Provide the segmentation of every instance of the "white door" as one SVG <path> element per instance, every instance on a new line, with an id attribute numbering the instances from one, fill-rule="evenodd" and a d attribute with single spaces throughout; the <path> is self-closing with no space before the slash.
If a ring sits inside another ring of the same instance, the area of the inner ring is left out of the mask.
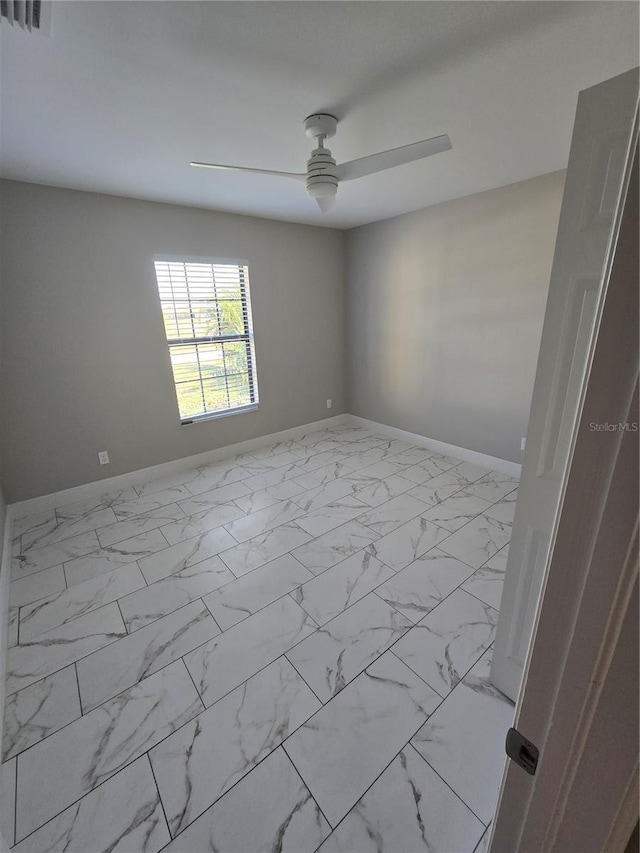
<path id="1" fill-rule="evenodd" d="M 598 327 L 605 297 L 623 183 L 628 174 L 629 153 L 638 96 L 638 69 L 632 70 L 580 93 L 570 153 L 532 401 L 528 433 L 491 670 L 491 681 L 513 701 L 517 700 L 546 571 L 551 552 Z"/>
<path id="2" fill-rule="evenodd" d="M 514 761 L 508 761 L 489 849 L 493 853 L 623 853 L 638 816 L 639 697 L 638 594 L 638 468 L 639 462 L 638 403 L 639 268 L 638 155 L 636 130 L 635 153 L 592 363 L 534 638 L 517 707 L 515 727 L 540 750 L 535 775 L 528 774 Z M 592 424 L 628 424 L 628 429 L 596 431 Z"/>

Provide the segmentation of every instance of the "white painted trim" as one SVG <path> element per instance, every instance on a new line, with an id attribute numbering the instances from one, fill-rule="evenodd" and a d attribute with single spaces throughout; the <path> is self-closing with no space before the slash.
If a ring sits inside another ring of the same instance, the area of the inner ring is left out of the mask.
<path id="1" fill-rule="evenodd" d="M 375 432 L 419 446 L 475 464 L 495 470 L 513 477 L 520 478 L 521 468 L 520 464 L 443 442 L 356 416 L 347 415 L 348 421 Z"/>
<path id="2" fill-rule="evenodd" d="M 328 428 L 345 422 L 348 416 L 343 414 L 314 422 L 218 448 L 198 454 L 81 485 L 53 493 L 10 504 L 11 519 L 18 519 L 39 511 L 51 509 L 73 502 L 119 490 L 133 484 L 137 484 L 201 466 L 279 442 L 294 439 L 314 430 Z"/>
<path id="3" fill-rule="evenodd" d="M 321 420 L 201 453 L 89 483 L 12 504 L 8 508 L 11 519 L 18 519 L 40 511 L 52 509 L 73 502 L 119 490 L 125 487 L 194 468 L 279 442 L 297 438 L 308 432 L 349 422 L 391 438 L 395 438 L 501 472 L 519 478 L 521 466 L 512 462 L 453 445 L 346 413 Z"/>

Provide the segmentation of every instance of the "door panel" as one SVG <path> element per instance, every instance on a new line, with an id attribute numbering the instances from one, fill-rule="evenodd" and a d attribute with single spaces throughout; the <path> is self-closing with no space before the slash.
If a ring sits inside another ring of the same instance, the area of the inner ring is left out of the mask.
<path id="1" fill-rule="evenodd" d="M 553 388 L 544 426 L 541 452 L 536 476 L 560 483 L 568 456 L 576 412 L 595 319 L 598 280 L 592 277 L 581 277 L 572 279 L 568 288 L 566 311 L 559 342 L 559 356 L 553 381 Z"/>
<path id="2" fill-rule="evenodd" d="M 513 528 L 490 679 L 504 693 L 516 702 L 531 641 L 545 573 L 550 559 L 561 502 L 608 281 L 608 265 L 615 236 L 614 222 L 624 182 L 638 94 L 638 73 L 637 68 L 581 93 L 579 97 L 533 394 L 524 461 Z"/>

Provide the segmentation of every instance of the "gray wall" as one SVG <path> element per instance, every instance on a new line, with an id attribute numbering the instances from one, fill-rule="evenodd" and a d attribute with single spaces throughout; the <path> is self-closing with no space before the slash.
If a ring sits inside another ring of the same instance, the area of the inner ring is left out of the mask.
<path id="1" fill-rule="evenodd" d="M 462 447 L 513 461 L 521 462 L 520 439 L 526 432 L 565 174 L 557 172 L 348 231 L 347 256 L 350 413 Z"/>
<path id="2" fill-rule="evenodd" d="M 1 414 L 3 410 L 2 388 L 1 377 L 5 374 L 5 370 L 2 357 L 2 328 L 3 302 L 2 298 L 3 288 L 2 257 L 0 242 L 0 568 L 9 571 L 2 566 L 2 556 L 4 541 L 6 518 L 6 503 L 3 492 L 2 453 L 2 449 L 5 444 L 3 429 L 3 424 Z M 0 192 L 0 230 L 1 232 L 2 218 L 3 196 Z M 4 613 L 5 603 L 0 599 L 0 613 Z M 2 589 L 1 578 L 0 579 L 0 589 Z M 4 705 L 0 706 L 0 718 L 1 716 L 1 709 Z"/>
<path id="3" fill-rule="evenodd" d="M 0 486 L 0 554 L 1 556 L 4 542 L 6 519 L 6 504 L 1 485 Z M 0 609 L 4 610 L 4 604 L 0 599 Z M 4 571 L 4 566 L 2 566 L 0 556 L 0 566 Z M 6 570 L 8 571 L 9 567 L 7 566 Z"/>
<path id="4" fill-rule="evenodd" d="M 153 465 L 313 421 L 345 411 L 446 442 L 520 462 L 520 437 L 525 434 L 564 179 L 562 171 L 346 232 L 2 180 L 0 347 L 0 471 L 5 498 L 11 502 Z M 260 411 L 182 427 L 179 422 L 152 263 L 154 253 L 249 258 L 260 396 Z M 96 453 L 107 448 L 112 464 L 99 467 Z M 348 347 L 345 341 L 345 280 Z"/>
<path id="5" fill-rule="evenodd" d="M 0 470 L 6 499 L 11 502 L 149 466 L 335 415 L 346 410 L 344 327 L 345 233 L 334 230 L 14 182 L 2 181 L 1 257 L 3 286 L 0 336 L 3 352 Z M 180 425 L 152 263 L 154 253 L 249 259 L 260 400 L 260 411 L 187 426 Z M 112 464 L 99 467 L 96 453 L 106 448 Z M 327 411 L 326 398 L 333 398 L 333 410 Z"/>
<path id="6" fill-rule="evenodd" d="M 6 503 L 3 494 L 2 488 L 0 483 L 0 554 L 1 554 L 4 541 L 6 518 Z M 0 600 L 0 608 L 2 608 L 2 603 Z"/>

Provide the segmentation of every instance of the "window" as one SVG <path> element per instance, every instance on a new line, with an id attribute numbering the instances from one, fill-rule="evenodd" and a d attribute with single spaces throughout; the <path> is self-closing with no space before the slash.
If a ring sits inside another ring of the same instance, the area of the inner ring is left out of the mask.
<path id="1" fill-rule="evenodd" d="M 258 398 L 247 264 L 243 261 L 193 260 L 179 260 L 159 258 L 155 260 L 155 269 L 168 346 L 171 360 L 181 423 L 258 409 Z"/>

